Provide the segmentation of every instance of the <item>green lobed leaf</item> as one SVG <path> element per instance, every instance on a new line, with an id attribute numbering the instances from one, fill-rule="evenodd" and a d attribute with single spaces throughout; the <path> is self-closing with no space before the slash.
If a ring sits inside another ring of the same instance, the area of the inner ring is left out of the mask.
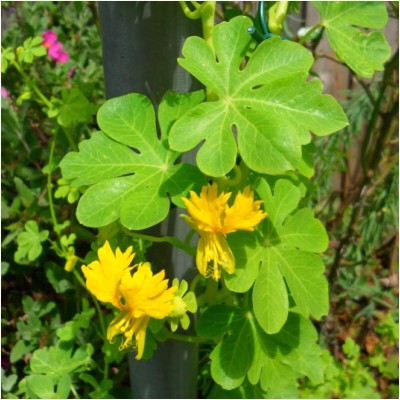
<path id="1" fill-rule="evenodd" d="M 151 226 L 166 218 L 170 204 L 168 194 L 174 204 L 184 206 L 180 198 L 193 189 L 200 188 L 206 180 L 195 166 L 184 163 L 176 163 L 179 153 L 170 150 L 167 143 L 168 132 L 174 120 L 200 102 L 204 95 L 202 91 L 186 94 L 174 94 L 170 92 L 164 96 L 159 108 L 159 120 L 161 131 L 161 138 L 157 136 L 155 115 L 151 102 L 147 97 L 135 93 L 108 100 L 98 111 L 98 123 L 102 131 L 94 134 L 91 139 L 82 142 L 79 146 L 79 152 L 72 152 L 66 155 L 60 164 L 64 178 L 71 180 L 73 186 L 90 186 L 79 200 L 76 216 L 83 225 L 94 227 L 106 226 L 119 218 L 122 224 L 131 229 L 143 229 Z"/>
<path id="2" fill-rule="evenodd" d="M 236 263 L 234 274 L 228 274 L 223 271 L 224 280 L 228 289 L 235 292 L 243 293 L 248 291 L 253 284 L 259 272 L 260 263 L 256 255 L 254 256 L 254 250 L 258 244 L 256 233 L 253 235 L 249 235 L 248 232 L 235 232 L 227 237 L 228 243 L 234 254 Z"/>
<path id="3" fill-rule="evenodd" d="M 330 95 L 322 95 L 322 85 L 320 81 L 314 80 L 307 82 L 308 72 L 313 62 L 311 54 L 299 44 L 274 38 L 263 41 L 252 54 L 246 66 L 241 68 L 246 52 L 253 40 L 246 30 L 253 24 L 249 17 L 239 16 L 230 21 L 218 24 L 213 31 L 213 37 L 216 56 L 204 40 L 198 37 L 191 37 L 186 40 L 182 51 L 184 58 L 177 60 L 181 65 L 200 81 L 217 97 L 216 101 L 199 104 L 177 121 L 172 128 L 169 140 L 171 148 L 177 151 L 188 151 L 203 141 L 196 158 L 199 167 L 206 175 L 219 176 L 226 174 L 233 168 L 238 152 L 250 168 L 258 172 L 270 174 L 277 174 L 296 169 L 301 163 L 302 157 L 301 146 L 310 142 L 310 130 L 317 135 L 327 135 L 347 125 L 347 119 L 338 103 Z"/>
<path id="4" fill-rule="evenodd" d="M 207 398 L 212 399 L 261 399 L 266 398 L 266 393 L 261 390 L 259 386 L 255 386 L 250 384 L 246 381 L 237 388 L 229 391 L 222 389 L 220 385 L 216 384 L 212 385 L 212 388 L 207 397 Z"/>
<path id="5" fill-rule="evenodd" d="M 272 335 L 268 335 L 257 325 L 256 321 L 251 325 L 256 345 L 255 350 L 255 356 L 247 375 L 250 383 L 255 384 L 260 381 L 262 389 L 269 392 L 284 387 L 291 393 L 296 391 L 297 382 L 298 375 L 305 375 L 309 377 L 313 383 L 321 383 L 323 378 L 323 367 L 322 350 L 317 344 L 318 335 L 311 322 L 298 314 L 291 312 L 283 328 L 279 333 Z"/>
<path id="6" fill-rule="evenodd" d="M 296 310 L 306 318 L 310 315 L 318 319 L 327 314 L 328 310 L 328 287 L 324 272 L 324 265 L 321 258 L 317 253 L 325 251 L 328 245 L 328 238 L 322 223 L 314 218 L 312 211 L 307 209 L 297 210 L 294 215 L 290 215 L 296 208 L 300 199 L 300 190 L 288 180 L 281 179 L 275 183 L 273 193 L 266 180 L 260 179 L 256 184 L 256 189 L 263 200 L 265 209 L 268 213 L 268 217 L 261 226 L 263 233 L 263 241 L 256 251 L 262 264 L 261 269 L 268 269 L 271 263 L 279 268 L 280 274 L 284 277 L 290 292 L 296 304 Z M 260 290 L 253 290 L 253 301 L 261 302 L 265 299 L 266 295 L 261 286 L 256 285 Z M 262 317 L 258 312 L 254 312 L 262 328 L 268 324 L 267 320 L 262 321 Z M 268 333 L 274 333 L 271 324 Z M 283 312 L 284 308 L 281 303 L 279 310 Z M 275 323 L 275 330 L 280 324 Z M 277 286 L 281 281 L 276 281 Z M 277 300 L 274 306 L 277 307 Z"/>
<path id="7" fill-rule="evenodd" d="M 269 254 L 267 254 L 254 285 L 253 308 L 258 321 L 266 333 L 274 333 L 279 331 L 286 321 L 289 307 L 289 303 L 285 283 L 282 275 L 279 269 L 279 265 L 276 260 L 268 259 Z"/>
<path id="8" fill-rule="evenodd" d="M 235 325 L 243 319 L 241 311 L 236 307 L 219 304 L 206 309 L 200 316 L 197 322 L 196 329 L 198 335 L 210 339 L 217 339 L 224 335 L 229 330 L 232 325 Z"/>
<path id="9" fill-rule="evenodd" d="M 328 243 L 328 238 L 324 227 L 321 222 L 314 218 L 313 212 L 308 209 L 296 210 L 302 194 L 300 189 L 288 179 L 278 179 L 272 187 L 263 179 L 256 179 L 255 188 L 264 203 L 263 207 L 268 214 L 267 218 L 260 223 L 259 230 L 252 238 L 246 240 L 244 235 L 235 234 L 228 239 L 236 260 L 236 270 L 230 277 L 226 276 L 226 285 L 231 290 L 240 292 L 248 290 L 254 284 L 252 295 L 255 315 L 259 323 L 265 331 L 270 334 L 278 332 L 286 321 L 289 312 L 288 295 L 290 293 L 295 303 L 294 310 L 306 317 L 312 316 L 318 319 L 327 314 L 328 310 L 328 286 L 324 273 L 324 265 L 319 254 L 326 250 Z"/>
<path id="10" fill-rule="evenodd" d="M 290 312 L 288 318 L 280 332 L 272 335 L 267 334 L 259 325 L 251 312 L 234 307 L 223 305 L 209 307 L 199 318 L 197 330 L 199 334 L 205 331 L 209 338 L 219 336 L 221 340 L 211 353 L 211 374 L 216 383 L 226 390 L 232 390 L 242 385 L 245 381 L 246 376 L 252 385 L 260 384 L 262 391 L 268 391 L 269 397 L 297 397 L 297 379 L 301 376 L 306 376 L 315 384 L 321 383 L 323 378 L 323 367 L 322 350 L 317 343 L 318 335 L 312 323 L 297 313 Z"/>
<path id="11" fill-rule="evenodd" d="M 242 384 L 245 378 L 247 371 L 251 364 L 254 353 L 254 346 L 249 319 L 247 313 L 238 308 L 224 305 L 218 305 L 209 308 L 200 316 L 197 327 L 198 334 L 209 338 L 217 338 L 225 334 L 224 338 L 214 349 L 210 354 L 211 364 L 211 374 L 214 380 L 226 390 L 231 390 L 236 388 Z"/>
<path id="12" fill-rule="evenodd" d="M 322 2 L 318 1 L 311 3 L 316 7 L 320 14 L 322 19 L 321 24 L 325 27 L 328 39 L 330 44 L 339 57 L 356 73 L 364 77 L 371 78 L 376 70 L 378 71 L 383 70 L 383 63 L 390 57 L 391 51 L 390 47 L 382 33 L 376 31 L 366 32 L 356 27 L 377 29 L 381 29 L 387 24 L 388 18 L 385 2 L 373 1 L 335 2 Z"/>

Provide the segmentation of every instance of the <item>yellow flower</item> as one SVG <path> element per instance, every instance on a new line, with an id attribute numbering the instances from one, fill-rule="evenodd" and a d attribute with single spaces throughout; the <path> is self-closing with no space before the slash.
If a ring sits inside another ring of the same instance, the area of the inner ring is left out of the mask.
<path id="1" fill-rule="evenodd" d="M 221 275 L 220 266 L 231 275 L 235 269 L 235 261 L 234 256 L 226 240 L 225 236 L 238 230 L 253 231 L 255 226 L 268 215 L 260 209 L 261 200 L 254 201 L 254 194 L 249 187 L 245 187 L 243 191 L 238 193 L 231 207 L 227 205 L 232 193 L 222 193 L 218 196 L 218 188 L 216 182 L 211 185 L 204 186 L 199 196 L 191 190 L 189 199 L 183 198 L 182 199 L 190 215 L 191 216 L 183 215 L 187 223 L 199 233 L 200 237 L 197 248 L 196 263 L 199 272 L 206 277 L 210 276 L 217 281 Z"/>
<path id="2" fill-rule="evenodd" d="M 109 302 L 119 309 L 121 294 L 119 290 L 119 285 L 122 275 L 132 267 L 130 265 L 135 255 L 132 251 L 132 247 L 129 247 L 123 254 L 118 247 L 115 254 L 113 252 L 107 240 L 103 247 L 98 250 L 98 259 L 87 266 L 82 266 L 82 271 L 86 279 L 86 285 L 88 290 L 99 300 L 103 302 Z"/>
<path id="3" fill-rule="evenodd" d="M 123 254 L 118 247 L 114 254 L 108 242 L 98 251 L 99 261 L 95 261 L 88 265 L 82 267 L 88 290 L 101 301 L 111 303 L 121 311 L 110 324 L 107 331 L 107 340 L 112 341 L 116 335 L 122 334 L 124 338 L 119 350 L 124 349 L 131 345 L 137 348 L 137 354 L 136 359 L 141 359 L 144 351 L 146 332 L 147 326 L 150 318 L 162 319 L 170 315 L 174 308 L 174 294 L 177 289 L 176 285 L 168 289 L 168 280 L 164 279 L 165 275 L 164 270 L 154 275 L 151 270 L 151 265 L 147 262 L 132 266 L 129 265 L 133 259 L 132 247 L 128 248 Z M 131 272 L 136 269 L 133 275 Z"/>

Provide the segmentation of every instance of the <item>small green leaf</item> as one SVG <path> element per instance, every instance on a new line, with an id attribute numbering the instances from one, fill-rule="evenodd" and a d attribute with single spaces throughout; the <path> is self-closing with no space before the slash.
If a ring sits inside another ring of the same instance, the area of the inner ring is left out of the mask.
<path id="1" fill-rule="evenodd" d="M 10 263 L 3 261 L 1 261 L 1 276 L 6 275 L 8 271 L 10 266 Z"/>
<path id="2" fill-rule="evenodd" d="M 322 83 L 317 80 L 307 81 L 309 69 L 314 61 L 311 54 L 299 44 L 277 38 L 273 38 L 263 41 L 252 54 L 246 66 L 241 68 L 247 50 L 253 41 L 247 30 L 253 23 L 248 17 L 240 16 L 229 21 L 218 24 L 213 31 L 213 38 L 216 56 L 209 45 L 200 37 L 188 37 L 182 51 L 184 58 L 178 59 L 179 63 L 216 95 L 217 100 L 199 104 L 177 121 L 172 127 L 169 142 L 172 149 L 183 152 L 192 149 L 202 142 L 196 160 L 201 172 L 216 177 L 226 174 L 234 167 L 238 153 L 252 170 L 262 173 L 277 174 L 296 169 L 302 161 L 301 147 L 311 141 L 310 131 L 318 135 L 327 135 L 348 125 L 347 119 L 339 105 L 331 96 L 322 95 Z"/>
<path id="3" fill-rule="evenodd" d="M 62 375 L 58 380 L 56 395 L 58 399 L 68 399 L 71 388 L 71 379 L 69 375 Z"/>
<path id="4" fill-rule="evenodd" d="M 34 373 L 55 375 L 60 376 L 76 372 L 80 372 L 86 370 L 87 366 L 91 364 L 91 356 L 93 352 L 93 346 L 89 344 L 83 345 L 73 353 L 73 343 L 69 341 L 67 342 L 63 341 L 58 343 L 56 347 L 46 347 L 36 350 L 33 354 L 30 363 L 30 367 Z"/>
<path id="5" fill-rule="evenodd" d="M 23 358 L 27 353 L 31 352 L 34 348 L 34 346 L 30 344 L 26 344 L 24 340 L 20 339 L 19 339 L 12 348 L 10 354 L 10 362 L 13 363 Z"/>
<path id="6" fill-rule="evenodd" d="M 27 221 L 25 225 L 25 230 L 19 234 L 17 238 L 18 248 L 15 254 L 15 260 L 18 262 L 22 260 L 27 257 L 29 261 L 32 261 L 39 257 L 42 251 L 42 247 L 41 242 L 45 241 L 49 235 L 49 231 L 45 230 L 39 232 L 39 229 L 36 221 Z"/>
<path id="7" fill-rule="evenodd" d="M 2 391 L 6 392 L 10 392 L 18 380 L 18 375 L 14 374 L 8 375 L 10 376 L 5 376 L 4 370 L 2 368 L 1 373 L 2 371 L 1 378 L 1 385 Z"/>
<path id="8" fill-rule="evenodd" d="M 47 51 L 45 47 L 41 45 L 43 39 L 40 37 L 36 37 L 34 38 L 29 38 L 24 41 L 23 46 L 17 50 L 18 56 L 19 61 L 22 61 L 26 63 L 32 63 L 35 56 L 36 57 L 40 57 L 46 55 Z"/>
<path id="9" fill-rule="evenodd" d="M 383 70 L 383 63 L 390 57 L 391 49 L 384 36 L 381 32 L 365 32 L 357 27 L 377 29 L 381 29 L 387 24 L 388 18 L 385 2 L 373 1 L 335 2 L 318 2 L 312 3 L 320 13 L 322 19 L 321 23 L 325 27 L 328 39 L 330 44 L 339 57 L 356 73 L 364 77 L 371 78 L 376 70 L 379 71 Z"/>
<path id="10" fill-rule="evenodd" d="M 130 94 L 109 100 L 98 111 L 98 123 L 102 131 L 93 135 L 90 139 L 79 144 L 80 151 L 67 154 L 60 164 L 64 178 L 71 180 L 71 185 L 75 186 L 90 185 L 78 203 L 77 216 L 82 224 L 92 227 L 106 226 L 119 218 L 122 224 L 131 229 L 143 229 L 151 226 L 166 218 L 170 206 L 169 195 L 173 203 L 184 206 L 180 198 L 193 189 L 200 188 L 205 182 L 204 176 L 192 165 L 181 163 L 175 164 L 180 154 L 169 150 L 166 139 L 170 127 L 174 119 L 185 112 L 202 98 L 199 92 L 182 95 L 168 93 L 159 108 L 161 133 L 161 138 L 157 138 L 156 123 L 153 107 L 149 99 L 141 94 Z"/>
<path id="11" fill-rule="evenodd" d="M 99 383 L 97 379 L 91 375 L 87 373 L 83 373 L 79 375 L 79 378 L 83 381 L 90 384 L 95 390 L 93 392 L 89 393 L 91 397 L 91 398 L 95 399 L 106 398 L 111 398 L 109 391 L 113 386 L 113 381 L 112 381 L 108 379 L 104 379 Z"/>
<path id="12" fill-rule="evenodd" d="M 61 294 L 73 288 L 71 280 L 71 276 L 59 265 L 51 263 L 45 264 L 45 273 L 48 280 L 51 284 L 56 292 Z"/>
<path id="13" fill-rule="evenodd" d="M 43 41 L 43 38 L 39 36 L 32 38 L 31 42 L 31 46 L 36 46 L 40 45 Z"/>
<path id="14" fill-rule="evenodd" d="M 360 354 L 360 346 L 356 344 L 354 340 L 352 338 L 348 337 L 349 338 L 346 338 L 345 342 L 342 348 L 343 348 L 343 352 L 345 353 L 348 358 L 358 358 Z"/>
<path id="15" fill-rule="evenodd" d="M 67 374 L 57 378 L 47 375 L 32 374 L 26 377 L 26 387 L 29 398 L 50 399 L 63 399 L 68 398 L 70 392 L 71 384 L 71 379 Z M 57 385 L 56 391 L 55 389 L 55 385 Z"/>
<path id="16" fill-rule="evenodd" d="M 56 333 L 60 340 L 65 341 L 73 341 L 80 329 L 87 329 L 90 323 L 91 319 L 95 313 L 95 310 L 92 308 L 89 309 L 85 310 L 78 314 L 76 314 L 72 320 L 67 322 L 64 326 L 58 329 Z"/>
<path id="17" fill-rule="evenodd" d="M 120 345 L 120 341 L 115 341 L 112 343 L 106 340 L 103 345 L 101 349 L 102 353 L 104 354 L 105 360 L 106 360 L 110 363 L 114 362 L 119 363 L 123 360 L 126 355 L 125 351 L 120 351 L 119 349 Z M 146 341 L 147 343 L 147 339 L 146 337 Z"/>
<path id="18" fill-rule="evenodd" d="M 15 54 L 13 49 L 9 47 L 3 50 L 1 56 L 2 56 L 1 61 L 1 72 L 4 73 L 5 73 L 9 65 L 10 61 L 13 61 L 15 58 Z"/>
<path id="19" fill-rule="evenodd" d="M 27 208 L 32 204 L 35 199 L 35 195 L 33 193 L 24 182 L 23 180 L 18 177 L 14 177 L 14 182 L 16 186 L 17 191 L 22 201 L 23 205 Z"/>
<path id="20" fill-rule="evenodd" d="M 88 100 L 85 96 L 78 88 L 73 88 L 70 90 L 63 89 L 62 94 L 62 104 L 59 108 L 59 112 L 58 114 L 57 121 L 60 125 L 64 127 L 68 127 L 77 123 L 90 121 L 92 112 L 92 107 Z"/>
<path id="21" fill-rule="evenodd" d="M 54 382 L 51 376 L 33 374 L 26 377 L 26 385 L 27 393 L 29 398 L 47 399 L 55 398 Z"/>

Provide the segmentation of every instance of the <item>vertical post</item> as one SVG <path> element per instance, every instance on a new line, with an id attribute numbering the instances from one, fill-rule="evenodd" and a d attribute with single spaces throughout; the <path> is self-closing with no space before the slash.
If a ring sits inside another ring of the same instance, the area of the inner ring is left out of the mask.
<path id="1" fill-rule="evenodd" d="M 145 94 L 150 98 L 156 108 L 167 90 L 186 92 L 198 89 L 200 84 L 178 65 L 176 59 L 180 56 L 181 48 L 186 37 L 193 35 L 201 36 L 201 22 L 186 19 L 178 2 L 158 2 L 142 1 L 130 2 L 98 2 L 103 51 L 103 60 L 107 99 L 133 92 Z M 129 357 L 130 376 L 133 398 L 197 398 L 197 349 L 196 345 L 168 340 L 160 344 L 152 359 L 136 361 L 132 353 Z M 164 244 L 156 244 L 148 251 L 148 260 L 157 267 L 166 269 L 170 277 L 184 278 L 189 281 L 195 271 L 192 258 L 180 250 Z M 174 207 L 165 221 L 145 232 L 152 235 L 173 235 L 183 239 L 187 236 L 188 228 Z M 193 156 L 184 154 L 184 161 L 193 163 Z"/>

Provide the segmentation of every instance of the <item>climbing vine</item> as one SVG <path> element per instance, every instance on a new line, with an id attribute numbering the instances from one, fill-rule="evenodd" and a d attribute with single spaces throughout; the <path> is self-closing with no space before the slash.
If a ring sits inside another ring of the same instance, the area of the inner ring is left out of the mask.
<path id="1" fill-rule="evenodd" d="M 105 101 L 99 108 L 92 104 L 79 89 L 61 90 L 57 98 L 44 96 L 35 81 L 24 73 L 22 65 L 46 54 L 57 43 L 53 33 L 27 41 L 15 51 L 3 49 L 3 68 L 13 68 L 26 80 L 29 96 L 35 96 L 48 117 L 57 120 L 59 127 L 53 132 L 47 169 L 50 216 L 57 238 L 49 237 L 49 230 L 40 230 L 35 220 L 28 221 L 18 235 L 17 260 L 35 260 L 42 253 L 42 243 L 48 240 L 58 256 L 65 259 L 65 269 L 91 294 L 95 309 L 84 303 L 80 314 L 57 332 L 58 337 L 68 343 L 77 331 L 88 328 L 87 320 L 97 313 L 99 331 L 107 351 L 134 351 L 138 360 L 151 358 L 160 341 L 171 338 L 197 344 L 207 351 L 211 376 L 221 389 L 242 397 L 297 397 L 299 378 L 306 380 L 309 389 L 324 384 L 329 355 L 318 342 L 318 334 L 313 321 L 319 321 L 329 314 L 329 287 L 322 254 L 330 247 L 326 228 L 305 201 L 315 170 L 315 160 L 320 157 L 317 142 L 322 137 L 334 135 L 350 123 L 338 100 L 324 92 L 322 81 L 311 72 L 316 59 L 306 46 L 313 38 L 325 35 L 336 56 L 360 78 L 370 78 L 378 71 L 382 71 L 392 52 L 382 32 L 388 18 L 384 2 L 312 2 L 321 19 L 301 37 L 289 37 L 285 31 L 285 19 L 294 6 L 288 2 L 259 3 L 257 16 L 237 15 L 215 25 L 216 2 L 180 2 L 185 17 L 202 20 L 203 37 L 193 36 L 186 39 L 177 63 L 201 83 L 204 89 L 188 93 L 166 92 L 157 108 L 143 93 L 131 93 Z M 85 259 L 78 258 L 74 244 L 75 234 L 61 234 L 67 226 L 59 224 L 54 211 L 51 175 L 56 168 L 53 154 L 55 142 L 62 131 L 72 150 L 58 160 L 62 175 L 56 195 L 77 203 L 76 218 L 84 229 L 97 229 L 97 236 L 91 235 L 91 250 Z M 193 258 L 194 279 L 189 282 L 165 274 L 166 264 L 160 270 L 146 260 L 146 249 L 159 241 L 175 247 Z M 32 376 L 27 380 L 26 393 L 36 395 L 37 380 L 47 379 L 46 360 L 55 360 L 65 349 L 59 346 L 38 350 L 31 359 Z M 90 362 L 94 347 L 86 343 L 74 352 L 68 347 L 71 363 L 69 369 L 57 373 L 56 386 L 66 393 L 73 387 L 68 374 Z M 190 230 L 185 240 L 170 236 L 152 236 L 141 232 L 168 219 L 176 208 Z M 87 123 L 96 112 L 97 127 L 76 146 L 70 134 L 73 124 Z M 59 48 L 52 59 L 65 64 L 68 54 Z M 109 367 L 107 356 L 104 362 L 104 386 L 112 385 L 108 379 Z M 190 163 L 180 158 L 188 152 L 195 152 L 195 161 Z M 100 393 L 108 393 L 88 376 L 83 376 Z M 352 356 L 350 340 L 345 354 Z M 113 308 L 103 318 L 106 307 Z M 107 355 L 114 361 L 120 356 Z"/>

